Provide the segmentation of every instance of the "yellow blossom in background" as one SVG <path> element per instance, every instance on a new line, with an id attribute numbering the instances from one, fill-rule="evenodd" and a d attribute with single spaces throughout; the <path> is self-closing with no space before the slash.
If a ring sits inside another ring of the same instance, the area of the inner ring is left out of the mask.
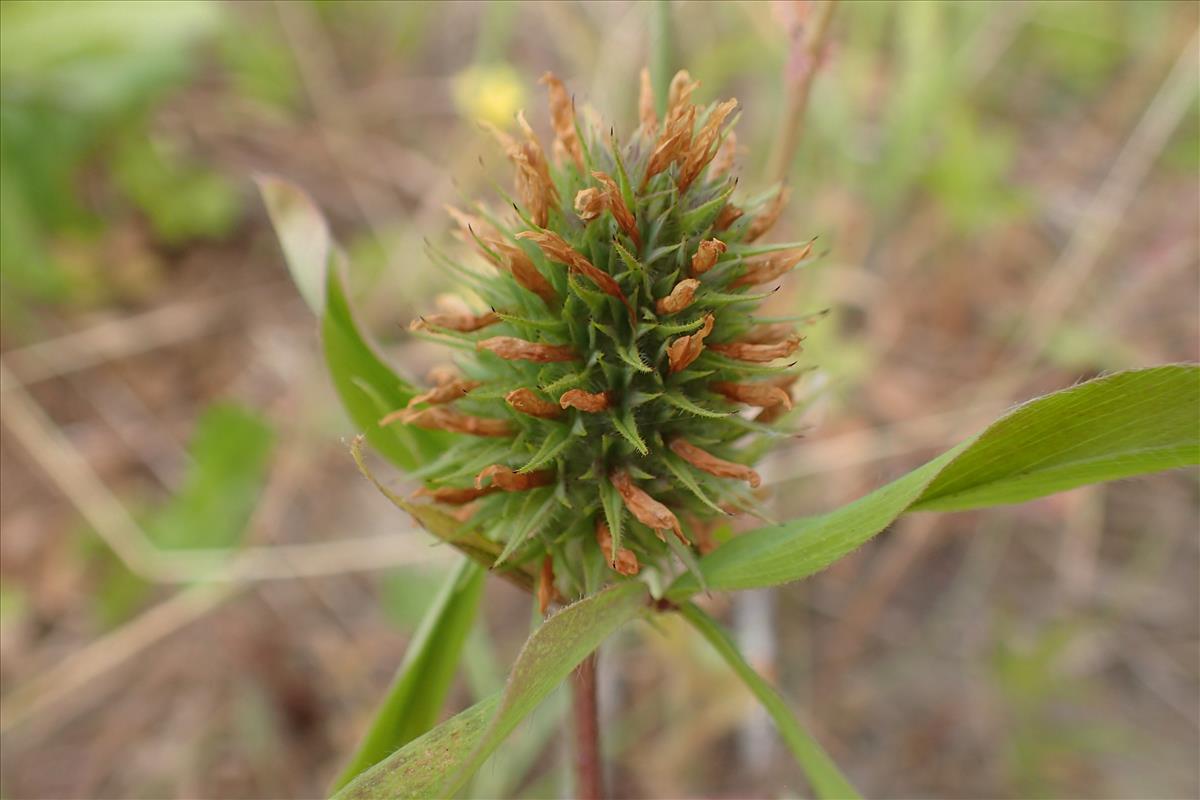
<path id="1" fill-rule="evenodd" d="M 453 95 L 456 106 L 461 114 L 468 119 L 483 121 L 499 126 L 509 126 L 518 111 L 526 101 L 525 87 L 516 71 L 507 63 L 495 63 L 484 65 L 474 65 L 460 72 L 453 80 Z"/>

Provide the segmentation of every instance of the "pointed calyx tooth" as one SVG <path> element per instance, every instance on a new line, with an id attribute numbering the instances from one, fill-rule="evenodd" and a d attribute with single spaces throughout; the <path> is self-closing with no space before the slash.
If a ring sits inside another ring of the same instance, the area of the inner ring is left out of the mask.
<path id="1" fill-rule="evenodd" d="M 478 474 L 475 479 L 475 487 L 479 489 L 483 488 L 485 481 L 490 478 L 492 486 L 506 492 L 519 492 L 549 485 L 554 482 L 555 474 L 553 470 L 535 470 L 528 473 L 519 473 L 504 465 L 494 464 L 487 467 Z"/>
<path id="2" fill-rule="evenodd" d="M 537 596 L 540 615 L 545 617 L 555 594 L 554 584 L 555 580 L 552 555 L 546 554 L 543 559 L 537 586 Z"/>
<path id="3" fill-rule="evenodd" d="M 766 255 L 747 263 L 745 272 L 730 284 L 731 289 L 763 284 L 777 279 L 792 269 L 811 254 L 813 242 L 809 241 L 804 246 Z"/>
<path id="4" fill-rule="evenodd" d="M 432 406 L 421 410 L 406 410 L 392 413 L 381 419 L 379 424 L 383 426 L 399 420 L 406 424 L 430 430 L 442 430 L 471 435 L 489 437 L 509 437 L 513 432 L 506 420 L 470 416 L 443 406 Z"/>
<path id="5" fill-rule="evenodd" d="M 758 488 L 761 484 L 761 478 L 756 471 L 744 465 L 719 458 L 696 446 L 681 437 L 675 437 L 669 444 L 670 449 L 682 459 L 698 469 L 717 477 L 738 479 L 747 481 L 752 488 Z"/>
<path id="6" fill-rule="evenodd" d="M 540 272 L 526 253 L 518 246 L 509 242 L 499 241 L 495 246 L 517 283 L 524 288 L 540 297 L 546 305 L 552 307 L 557 299 L 557 294 L 549 282 Z"/>
<path id="7" fill-rule="evenodd" d="M 494 126 L 485 124 L 500 143 L 509 159 L 516 168 L 515 182 L 516 192 L 538 226 L 545 226 L 548 221 L 550 208 L 557 204 L 557 190 L 550 175 L 547 161 L 540 143 L 525 119 L 523 113 L 518 113 L 517 120 L 525 138 L 524 142 L 519 142 Z"/>
<path id="8" fill-rule="evenodd" d="M 663 504 L 652 497 L 634 483 L 626 470 L 616 469 L 610 473 L 609 479 L 620 495 L 625 506 L 638 521 L 655 531 L 659 538 L 663 538 L 662 530 L 672 530 L 681 541 L 687 543 L 678 519 L 672 511 Z"/>
<path id="9" fill-rule="evenodd" d="M 709 385 L 712 390 L 732 401 L 762 408 L 782 407 L 789 410 L 793 407 L 793 402 L 789 393 L 783 388 L 769 381 L 750 383 L 740 383 L 724 381 L 717 381 Z"/>
<path id="10" fill-rule="evenodd" d="M 431 489 L 424 487 L 414 492 L 414 497 L 428 497 L 437 502 L 453 505 L 464 505 L 500 490 L 497 486 L 489 486 L 484 488 L 466 487 L 461 488 L 455 487 L 443 487 L 435 489 Z"/>
<path id="11" fill-rule="evenodd" d="M 631 320 L 635 318 L 633 309 L 617 282 L 612 276 L 596 267 L 586 258 L 575 250 L 558 234 L 548 231 L 524 231 L 517 234 L 517 239 L 526 239 L 534 242 L 549 260 L 566 265 L 570 271 L 582 274 L 604 292 L 619 299 L 626 307 L 629 312 Z"/>
<path id="12" fill-rule="evenodd" d="M 731 130 L 726 136 L 709 167 L 709 176 L 710 180 L 720 177 L 730 172 L 735 164 L 737 145 L 737 140 L 735 132 Z"/>
<path id="13" fill-rule="evenodd" d="M 617 222 L 622 231 L 631 239 L 638 251 L 641 247 L 641 240 L 634 214 L 628 207 L 616 182 L 607 174 L 601 171 L 593 171 L 591 176 L 603 184 L 602 194 L 605 205 Z"/>
<path id="14" fill-rule="evenodd" d="M 595 536 L 606 562 L 618 573 L 628 576 L 633 576 L 638 574 L 640 567 L 636 556 L 630 549 L 621 547 L 614 553 L 613 546 L 613 538 L 610 530 L 604 519 L 597 518 L 595 528 Z"/>
<path id="15" fill-rule="evenodd" d="M 748 243 L 753 242 L 770 229 L 778 220 L 790 197 L 790 189 L 785 186 L 781 186 L 778 192 L 756 217 L 749 223 L 743 237 L 743 242 Z"/>
<path id="16" fill-rule="evenodd" d="M 717 262 L 721 255 L 727 251 L 727 245 L 719 239 L 714 238 L 701 241 L 691 260 L 691 271 L 693 276 L 698 276 L 710 270 Z"/>
<path id="17" fill-rule="evenodd" d="M 657 130 L 657 118 L 655 108 L 655 99 L 649 68 L 643 67 L 640 74 L 639 111 L 639 118 L 644 135 L 653 138 Z"/>
<path id="18" fill-rule="evenodd" d="M 726 230 L 744 214 L 744 211 L 732 203 L 727 203 L 718 214 L 713 224 L 713 230 L 718 232 Z"/>
<path id="19" fill-rule="evenodd" d="M 675 285 L 669 295 L 658 300 L 655 307 L 658 315 L 668 315 L 676 313 L 685 309 L 693 302 L 696 291 L 700 286 L 700 281 L 692 278 L 681 281 Z"/>
<path id="20" fill-rule="evenodd" d="M 573 389 L 564 393 L 560 398 L 559 403 L 562 409 L 573 408 L 588 413 L 599 413 L 608 409 L 611 405 L 611 394 L 606 391 L 592 393 L 579 389 Z"/>
<path id="21" fill-rule="evenodd" d="M 570 345 L 555 345 L 529 342 L 515 337 L 498 336 L 476 342 L 476 349 L 489 351 L 505 360 L 522 360 L 543 363 L 563 362 L 576 360 L 579 356 Z"/>
<path id="22" fill-rule="evenodd" d="M 531 389 L 527 388 L 519 388 L 508 393 L 505 398 L 506 402 L 516 411 L 532 416 L 547 419 L 552 419 L 562 416 L 562 409 L 554 403 L 544 399 Z"/>
<path id="23" fill-rule="evenodd" d="M 760 363 L 765 363 L 789 356 L 796 352 L 800 347 L 802 339 L 799 335 L 794 335 L 783 341 L 764 344 L 758 344 L 742 342 L 736 342 L 708 345 L 712 351 L 737 360 Z"/>
<path id="24" fill-rule="evenodd" d="M 466 333 L 476 331 L 499 322 L 501 318 L 493 311 L 478 315 L 451 313 L 442 313 L 428 314 L 410 322 L 410 330 L 415 331 L 429 330 L 433 328 L 442 328 Z"/>
<path id="25" fill-rule="evenodd" d="M 681 336 L 672 341 L 668 347 L 669 369 L 672 374 L 684 369 L 697 359 L 704 348 L 704 340 L 711 332 L 715 322 L 713 314 L 709 313 L 705 316 L 702 328 L 694 334 Z"/>
<path id="26" fill-rule="evenodd" d="M 556 134 L 556 140 L 561 144 L 564 151 L 568 153 L 580 171 L 585 169 L 582 151 L 575 127 L 575 115 L 572 101 L 563 83 L 550 71 L 544 73 L 539 82 L 547 86 L 549 99 L 549 108 L 552 125 Z"/>
<path id="27" fill-rule="evenodd" d="M 470 243 L 486 258 L 494 263 L 498 263 L 494 252 L 490 252 L 489 248 L 494 250 L 498 242 L 503 241 L 503 237 L 496 228 L 481 217 L 464 212 L 454 206 L 447 204 L 443 206 L 459 227 L 459 238 Z"/>
<path id="28" fill-rule="evenodd" d="M 438 384 L 434 387 L 420 394 L 413 396 L 408 403 L 407 408 L 423 403 L 434 405 L 446 404 L 459 399 L 481 385 L 480 381 L 456 378 Z"/>
<path id="29" fill-rule="evenodd" d="M 721 126 L 737 105 L 736 99 L 730 99 L 716 105 L 711 111 L 703 126 L 690 143 L 688 151 L 683 156 L 677 184 L 680 193 L 685 192 L 708 163 L 716 156 L 720 143 L 719 139 Z"/>

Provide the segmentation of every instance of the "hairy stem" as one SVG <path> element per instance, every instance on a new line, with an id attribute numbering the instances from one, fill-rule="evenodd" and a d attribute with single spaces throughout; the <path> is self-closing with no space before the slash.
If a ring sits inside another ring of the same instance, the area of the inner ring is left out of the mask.
<path id="1" fill-rule="evenodd" d="M 592 652 L 573 672 L 571 682 L 573 708 L 575 786 L 577 800 L 602 800 L 604 796 L 603 767 L 601 760 L 596 678 L 597 654 Z"/>

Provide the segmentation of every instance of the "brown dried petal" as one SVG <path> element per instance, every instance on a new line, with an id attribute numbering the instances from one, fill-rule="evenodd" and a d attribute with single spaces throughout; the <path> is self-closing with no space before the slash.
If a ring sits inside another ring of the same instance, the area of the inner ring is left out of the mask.
<path id="1" fill-rule="evenodd" d="M 490 486 L 484 488 L 466 487 L 461 488 L 455 487 L 443 487 L 435 489 L 422 488 L 414 493 L 414 497 L 428 497 L 437 502 L 455 505 L 464 505 L 489 494 L 499 491 L 498 487 Z"/>
<path id="2" fill-rule="evenodd" d="M 607 207 L 624 233 L 632 240 L 636 248 L 640 249 L 641 241 L 634 215 L 627 206 L 619 188 L 613 179 L 603 171 L 593 171 L 592 176 L 604 185 L 604 197 Z"/>
<path id="3" fill-rule="evenodd" d="M 481 382 L 467 379 L 456 379 L 442 383 L 423 393 L 414 396 L 408 403 L 409 407 L 422 403 L 434 405 L 449 403 L 461 398 L 475 388 L 481 385 Z"/>
<path id="4" fill-rule="evenodd" d="M 467 415 L 443 406 L 433 406 L 420 410 L 409 410 L 402 412 L 389 414 L 380 421 L 380 425 L 386 425 L 398 419 L 409 425 L 434 430 L 442 430 L 478 436 L 501 437 L 512 435 L 512 430 L 506 420 L 476 417 Z"/>
<path id="5" fill-rule="evenodd" d="M 790 194 L 790 189 L 782 186 L 779 191 L 767 205 L 749 224 L 746 229 L 743 240 L 748 243 L 754 241 L 769 230 L 776 223 L 788 201 Z"/>
<path id="6" fill-rule="evenodd" d="M 439 364 L 431 368 L 427 374 L 427 381 L 438 387 L 459 379 L 459 372 L 454 366 L 447 364 Z"/>
<path id="7" fill-rule="evenodd" d="M 692 140 L 688 151 L 682 161 L 678 183 L 679 192 L 684 192 L 699 175 L 705 166 L 715 157 L 719 143 L 720 130 L 725 120 L 738 104 L 735 98 L 720 103 L 714 107 L 702 128 Z"/>
<path id="8" fill-rule="evenodd" d="M 657 118 L 655 110 L 655 99 L 649 70 L 643 66 L 640 76 L 639 111 L 639 116 L 643 132 L 651 138 L 655 135 L 657 128 Z"/>
<path id="9" fill-rule="evenodd" d="M 599 189 L 592 187 L 581 190 L 577 193 L 574 202 L 574 207 L 578 216 L 585 222 L 590 222 L 601 215 L 606 205 L 604 197 Z"/>
<path id="10" fill-rule="evenodd" d="M 607 563 L 620 574 L 631 576 L 638 574 L 640 567 L 636 555 L 629 549 L 622 547 L 614 555 L 613 548 L 613 538 L 606 522 L 598 517 L 596 521 L 595 531 L 596 539 Z"/>
<path id="11" fill-rule="evenodd" d="M 648 160 L 642 183 L 643 190 L 651 178 L 667 169 L 670 165 L 682 159 L 690 149 L 691 138 L 695 115 L 695 107 L 690 107 L 681 116 L 674 118 L 669 117 L 655 149 Z"/>
<path id="12" fill-rule="evenodd" d="M 704 349 L 704 339 L 711 333 L 714 323 L 714 316 L 710 313 L 705 316 L 702 328 L 694 334 L 681 336 L 675 339 L 668 347 L 669 367 L 671 373 L 679 372 L 696 360 Z"/>
<path id="13" fill-rule="evenodd" d="M 537 470 L 527 473 L 519 473 L 504 465 L 494 464 L 487 467 L 478 474 L 475 479 L 475 488 L 482 488 L 486 479 L 490 478 L 493 486 L 507 492 L 525 491 L 552 484 L 556 474 L 551 470 Z"/>
<path id="14" fill-rule="evenodd" d="M 689 73 L 685 70 L 680 70 L 673 77 L 669 85 L 666 118 L 668 123 L 684 114 L 689 106 L 692 92 L 700 85 L 698 81 L 693 81 Z"/>
<path id="15" fill-rule="evenodd" d="M 700 281 L 690 278 L 682 281 L 675 285 L 669 295 L 658 300 L 656 304 L 656 310 L 659 315 L 667 315 L 677 313 L 686 308 L 693 302 L 696 291 L 700 286 Z"/>
<path id="16" fill-rule="evenodd" d="M 688 543 L 677 518 L 671 510 L 634 484 L 627 471 L 619 469 L 610 473 L 610 481 L 621 496 L 626 507 L 636 519 L 651 528 L 663 539 L 662 530 L 671 529 L 683 542 Z"/>
<path id="17" fill-rule="evenodd" d="M 476 345 L 476 350 L 487 350 L 506 360 L 524 360 L 540 363 L 562 362 L 576 360 L 578 356 L 570 345 L 555 345 L 529 342 L 515 337 L 501 336 L 478 341 Z"/>
<path id="18" fill-rule="evenodd" d="M 518 113 L 517 121 L 526 139 L 521 144 L 494 126 L 486 125 L 505 150 L 507 156 L 516 168 L 515 179 L 516 192 L 537 225 L 543 226 L 548 222 L 549 208 L 557 203 L 557 190 L 550 176 L 547 161 L 539 141 L 522 114 Z"/>
<path id="19" fill-rule="evenodd" d="M 744 211 L 731 203 L 727 203 L 722 209 L 716 218 L 713 224 L 713 230 L 719 232 L 727 229 L 744 214 Z"/>
<path id="20" fill-rule="evenodd" d="M 573 408 L 588 413 L 600 413 L 609 408 L 611 404 L 609 392 L 601 392 L 592 393 L 577 389 L 573 389 L 564 393 L 560 398 L 559 403 L 562 409 Z"/>
<path id="21" fill-rule="evenodd" d="M 760 363 L 768 362 L 791 355 L 800 348 L 801 337 L 794 336 L 785 341 L 768 344 L 754 344 L 739 342 L 709 345 L 710 349 L 715 352 L 737 360 Z"/>
<path id="22" fill-rule="evenodd" d="M 427 330 L 431 328 L 443 328 L 461 332 L 473 332 L 499 322 L 501 318 L 494 312 L 488 312 L 481 315 L 446 313 L 429 314 L 412 321 L 409 329 L 413 331 Z"/>
<path id="23" fill-rule="evenodd" d="M 506 402 L 513 408 L 519 412 L 532 416 L 549 419 L 558 417 L 562 415 L 562 410 L 552 402 L 545 400 L 530 388 L 519 388 L 508 393 L 505 398 Z"/>
<path id="24" fill-rule="evenodd" d="M 761 478 L 757 472 L 747 466 L 719 458 L 699 448 L 682 438 L 674 438 L 669 445 L 671 450 L 694 467 L 717 477 L 738 479 L 747 481 L 752 488 L 758 488 L 761 484 Z"/>
<path id="25" fill-rule="evenodd" d="M 634 312 L 619 285 L 610 275 L 596 267 L 581 254 L 576 251 L 560 236 L 554 232 L 532 231 L 524 231 L 517 234 L 517 238 L 531 240 L 541 249 L 548 259 L 566 265 L 571 271 L 583 274 L 604 292 L 619 299 L 628 309 L 631 319 L 634 319 Z"/>
<path id="26" fill-rule="evenodd" d="M 782 276 L 808 257 L 814 244 L 810 242 L 802 247 L 770 254 L 747 264 L 745 272 L 730 284 L 730 288 L 737 288 L 758 285 L 772 281 Z"/>
<path id="27" fill-rule="evenodd" d="M 726 252 L 727 248 L 726 244 L 720 240 L 715 238 L 701 241 L 696 252 L 691 259 L 691 270 L 693 275 L 700 275 L 711 269 L 716 263 L 722 254 Z"/>
<path id="28" fill-rule="evenodd" d="M 765 408 L 754 417 L 755 421 L 765 424 L 770 424 L 794 407 L 791 402 L 792 397 L 791 392 L 792 387 L 800 378 L 800 374 L 787 374 L 769 379 L 763 383 L 776 387 L 786 394 L 789 400 L 789 405 Z"/>
<path id="29" fill-rule="evenodd" d="M 557 295 L 549 282 L 540 272 L 526 253 L 518 246 L 505 242 L 500 242 L 497 246 L 503 257 L 506 264 L 517 283 L 524 288 L 540 297 L 547 306 L 551 306 L 557 299 Z"/>
<path id="30" fill-rule="evenodd" d="M 537 594 L 539 613 L 544 617 L 547 613 L 551 602 L 555 595 L 553 561 L 551 555 L 547 554 L 543 560 L 537 586 Z"/>
<path id="31" fill-rule="evenodd" d="M 732 401 L 763 408 L 782 407 L 790 410 L 793 406 L 792 398 L 786 390 L 768 381 L 753 383 L 739 383 L 723 381 L 710 383 L 711 389 Z"/>
<path id="32" fill-rule="evenodd" d="M 555 130 L 557 141 L 561 143 L 563 148 L 572 158 L 579 170 L 584 170 L 584 164 L 581 146 L 575 128 L 575 116 L 572 101 L 563 83 L 552 72 L 545 72 L 539 82 L 547 86 L 549 98 L 549 108 L 552 124 Z"/>

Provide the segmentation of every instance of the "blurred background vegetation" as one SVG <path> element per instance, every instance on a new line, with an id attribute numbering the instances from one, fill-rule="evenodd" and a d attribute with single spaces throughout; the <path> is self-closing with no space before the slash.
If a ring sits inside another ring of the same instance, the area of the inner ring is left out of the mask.
<path id="1" fill-rule="evenodd" d="M 808 11 L 804 3 L 5 2 L 0 7 L 0 366 L 3 383 L 0 507 L 0 794 L 4 797 L 319 797 L 363 730 L 451 556 L 361 481 L 344 449 L 349 429 L 325 380 L 311 317 L 292 287 L 250 178 L 257 172 L 284 174 L 314 194 L 352 257 L 359 309 L 396 361 L 417 376 L 442 356 L 401 334 L 401 326 L 449 283 L 425 258 L 422 239 L 448 240 L 442 205 L 509 183 L 506 165 L 476 121 L 509 125 L 520 107 L 547 133 L 540 74 L 554 69 L 586 107 L 628 133 L 634 126 L 637 70 L 656 57 L 701 79 L 700 99 L 739 98 L 743 190 L 759 192 L 783 111 L 790 51 Z M 767 465 L 779 517 L 825 510 L 882 483 L 969 434 L 1013 402 L 1107 370 L 1200 357 L 1200 126 L 1196 3 L 1148 2 L 844 3 L 837 7 L 789 182 L 795 191 L 777 238 L 820 236 L 831 255 L 774 299 L 786 311 L 834 310 L 808 337 L 810 433 Z M 1200 796 L 1200 640 L 1197 476 L 1185 473 L 1086 489 L 999 512 L 909 517 L 851 558 L 802 585 L 711 602 L 867 796 Z M 604 712 L 615 796 L 797 796 L 803 785 L 760 712 L 711 653 L 682 626 L 631 629 L 602 653 Z M 474 796 L 559 797 L 565 784 L 557 696 L 479 773 Z M 496 688 L 532 621 L 528 598 L 494 581 L 454 695 L 458 708 Z"/>

